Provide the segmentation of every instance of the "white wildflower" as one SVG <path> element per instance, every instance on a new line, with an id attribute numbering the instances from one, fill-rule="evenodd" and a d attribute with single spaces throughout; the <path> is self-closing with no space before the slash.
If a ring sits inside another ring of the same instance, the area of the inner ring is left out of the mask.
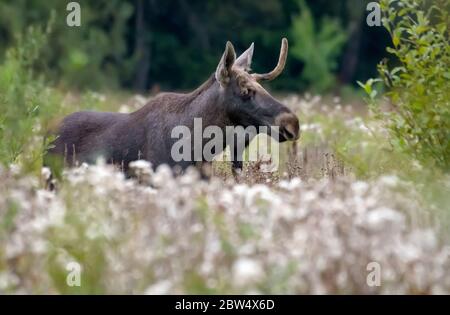
<path id="1" fill-rule="evenodd" d="M 156 283 L 150 286 L 145 290 L 144 294 L 149 295 L 162 295 L 171 293 L 172 283 L 171 281 L 167 280 L 163 280 L 161 281 Z"/>
<path id="2" fill-rule="evenodd" d="M 357 181 L 353 183 L 352 182 L 351 188 L 356 195 L 362 195 L 366 193 L 369 188 L 369 187 L 368 183 L 361 181 Z"/>
<path id="3" fill-rule="evenodd" d="M 279 186 L 280 188 L 285 189 L 291 191 L 300 187 L 302 183 L 301 179 L 297 177 L 296 177 L 287 182 L 286 180 L 280 181 Z"/>
<path id="4" fill-rule="evenodd" d="M 399 182 L 399 178 L 395 175 L 387 175 L 380 177 L 380 183 L 388 187 L 396 187 Z"/>
<path id="5" fill-rule="evenodd" d="M 380 208 L 369 211 L 366 221 L 368 225 L 371 229 L 381 231 L 391 226 L 401 227 L 405 224 L 405 219 L 404 215 L 392 209 L 385 207 Z"/>
<path id="6" fill-rule="evenodd" d="M 169 183 L 173 178 L 172 170 L 171 170 L 169 166 L 165 165 L 160 165 L 157 169 L 152 179 L 152 183 L 157 187 L 161 187 Z"/>
<path id="7" fill-rule="evenodd" d="M 43 167 L 41 170 L 41 175 L 44 180 L 49 180 L 51 176 L 51 172 L 50 168 L 46 167 Z"/>
<path id="8" fill-rule="evenodd" d="M 119 113 L 124 113 L 126 114 L 132 112 L 131 108 L 127 105 L 126 104 L 122 104 L 119 108 L 119 112 L 118 110 Z"/>
<path id="9" fill-rule="evenodd" d="M 258 281 L 262 280 L 264 273 L 263 269 L 260 263 L 254 259 L 246 258 L 239 258 L 234 264 L 232 269 L 233 275 L 233 283 L 238 286 L 243 286 L 251 284 Z"/>

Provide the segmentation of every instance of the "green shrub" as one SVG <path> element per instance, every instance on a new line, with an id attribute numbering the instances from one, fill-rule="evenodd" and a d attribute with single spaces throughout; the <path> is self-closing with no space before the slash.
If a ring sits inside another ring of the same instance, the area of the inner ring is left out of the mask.
<path id="1" fill-rule="evenodd" d="M 66 6 L 70 1 L 49 0 L 45 1 L 33 0 L 16 0 L 14 1 L 0 1 L 0 36 L 2 40 L 0 44 L 0 55 L 13 44 L 14 36 L 24 33 L 28 25 L 40 25 L 45 23 L 51 18 L 52 14 L 56 14 L 53 24 L 52 33 L 47 40 L 49 44 L 43 47 L 39 58 L 50 66 L 47 72 L 48 77 L 66 87 L 83 89 L 87 88 L 94 89 L 105 87 L 118 86 L 121 81 L 130 80 L 135 60 L 127 56 L 127 38 L 125 37 L 130 18 L 133 13 L 133 7 L 130 1 L 111 0 L 105 1 L 97 1 L 81 0 L 77 1 L 81 8 L 81 27 L 69 27 L 66 22 L 67 11 Z"/>
<path id="2" fill-rule="evenodd" d="M 33 70 L 39 62 L 41 50 L 46 44 L 50 29 L 45 30 L 31 26 L 26 34 L 17 38 L 17 46 L 8 50 L 5 60 L 0 66 L 0 163 L 6 165 L 13 163 L 19 163 L 26 170 L 39 170 L 42 164 L 42 157 L 51 139 L 45 141 L 43 136 L 48 123 L 57 111 L 61 102 L 60 94 L 47 87 L 44 83 L 44 78 L 36 76 Z"/>
<path id="3" fill-rule="evenodd" d="M 335 83 L 335 76 L 333 73 L 337 66 L 337 61 L 347 37 L 346 33 L 343 29 L 338 20 L 326 17 L 320 20 L 318 26 L 311 12 L 304 0 L 299 1 L 300 14 L 294 17 L 291 32 L 293 43 L 291 50 L 290 50 L 293 57 L 298 59 L 305 64 L 302 74 L 302 78 L 312 87 L 318 92 L 323 92 L 331 88 Z"/>
<path id="4" fill-rule="evenodd" d="M 374 100 L 376 93 L 371 86 L 374 81 L 368 81 L 363 87 L 373 100 L 372 107 L 378 117 L 385 121 L 392 136 L 391 142 L 395 148 L 407 153 L 427 166 L 437 166 L 446 171 L 450 171 L 450 58 L 449 33 L 450 25 L 449 20 L 450 4 L 448 0 L 431 1 L 421 0 L 404 0 L 400 2 L 391 0 L 382 0 L 380 4 L 383 15 L 383 24 L 390 34 L 393 46 L 386 49 L 398 60 L 397 64 L 382 62 L 379 66 L 379 73 L 387 91 L 386 95 L 393 109 L 389 111 L 382 111 Z"/>

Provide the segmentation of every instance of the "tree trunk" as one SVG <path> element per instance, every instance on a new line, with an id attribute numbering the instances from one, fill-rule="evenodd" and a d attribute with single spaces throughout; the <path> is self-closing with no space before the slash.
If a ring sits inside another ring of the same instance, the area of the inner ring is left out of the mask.
<path id="1" fill-rule="evenodd" d="M 150 35 L 147 29 L 146 31 L 145 18 L 145 4 L 144 0 L 137 0 L 136 7 L 136 13 L 135 36 L 135 53 L 138 59 L 137 64 L 137 70 L 135 78 L 134 87 L 139 91 L 145 91 L 148 87 L 148 75 L 150 68 L 150 60 L 151 56 L 150 43 Z"/>

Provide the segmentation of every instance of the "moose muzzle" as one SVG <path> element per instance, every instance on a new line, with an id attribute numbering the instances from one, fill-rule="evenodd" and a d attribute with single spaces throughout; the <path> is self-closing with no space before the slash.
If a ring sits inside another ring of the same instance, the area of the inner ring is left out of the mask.
<path id="1" fill-rule="evenodd" d="M 300 135 L 299 121 L 296 115 L 292 113 L 282 113 L 276 117 L 275 121 L 275 125 L 279 127 L 279 140 L 280 142 L 296 140 L 299 139 Z"/>

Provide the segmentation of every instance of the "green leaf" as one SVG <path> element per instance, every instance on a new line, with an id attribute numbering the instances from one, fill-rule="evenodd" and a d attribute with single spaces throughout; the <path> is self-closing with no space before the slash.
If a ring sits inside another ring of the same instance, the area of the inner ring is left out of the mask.
<path id="1" fill-rule="evenodd" d="M 392 41 L 393 41 L 393 44 L 396 48 L 400 43 L 400 38 L 396 35 L 394 34 Z"/>

